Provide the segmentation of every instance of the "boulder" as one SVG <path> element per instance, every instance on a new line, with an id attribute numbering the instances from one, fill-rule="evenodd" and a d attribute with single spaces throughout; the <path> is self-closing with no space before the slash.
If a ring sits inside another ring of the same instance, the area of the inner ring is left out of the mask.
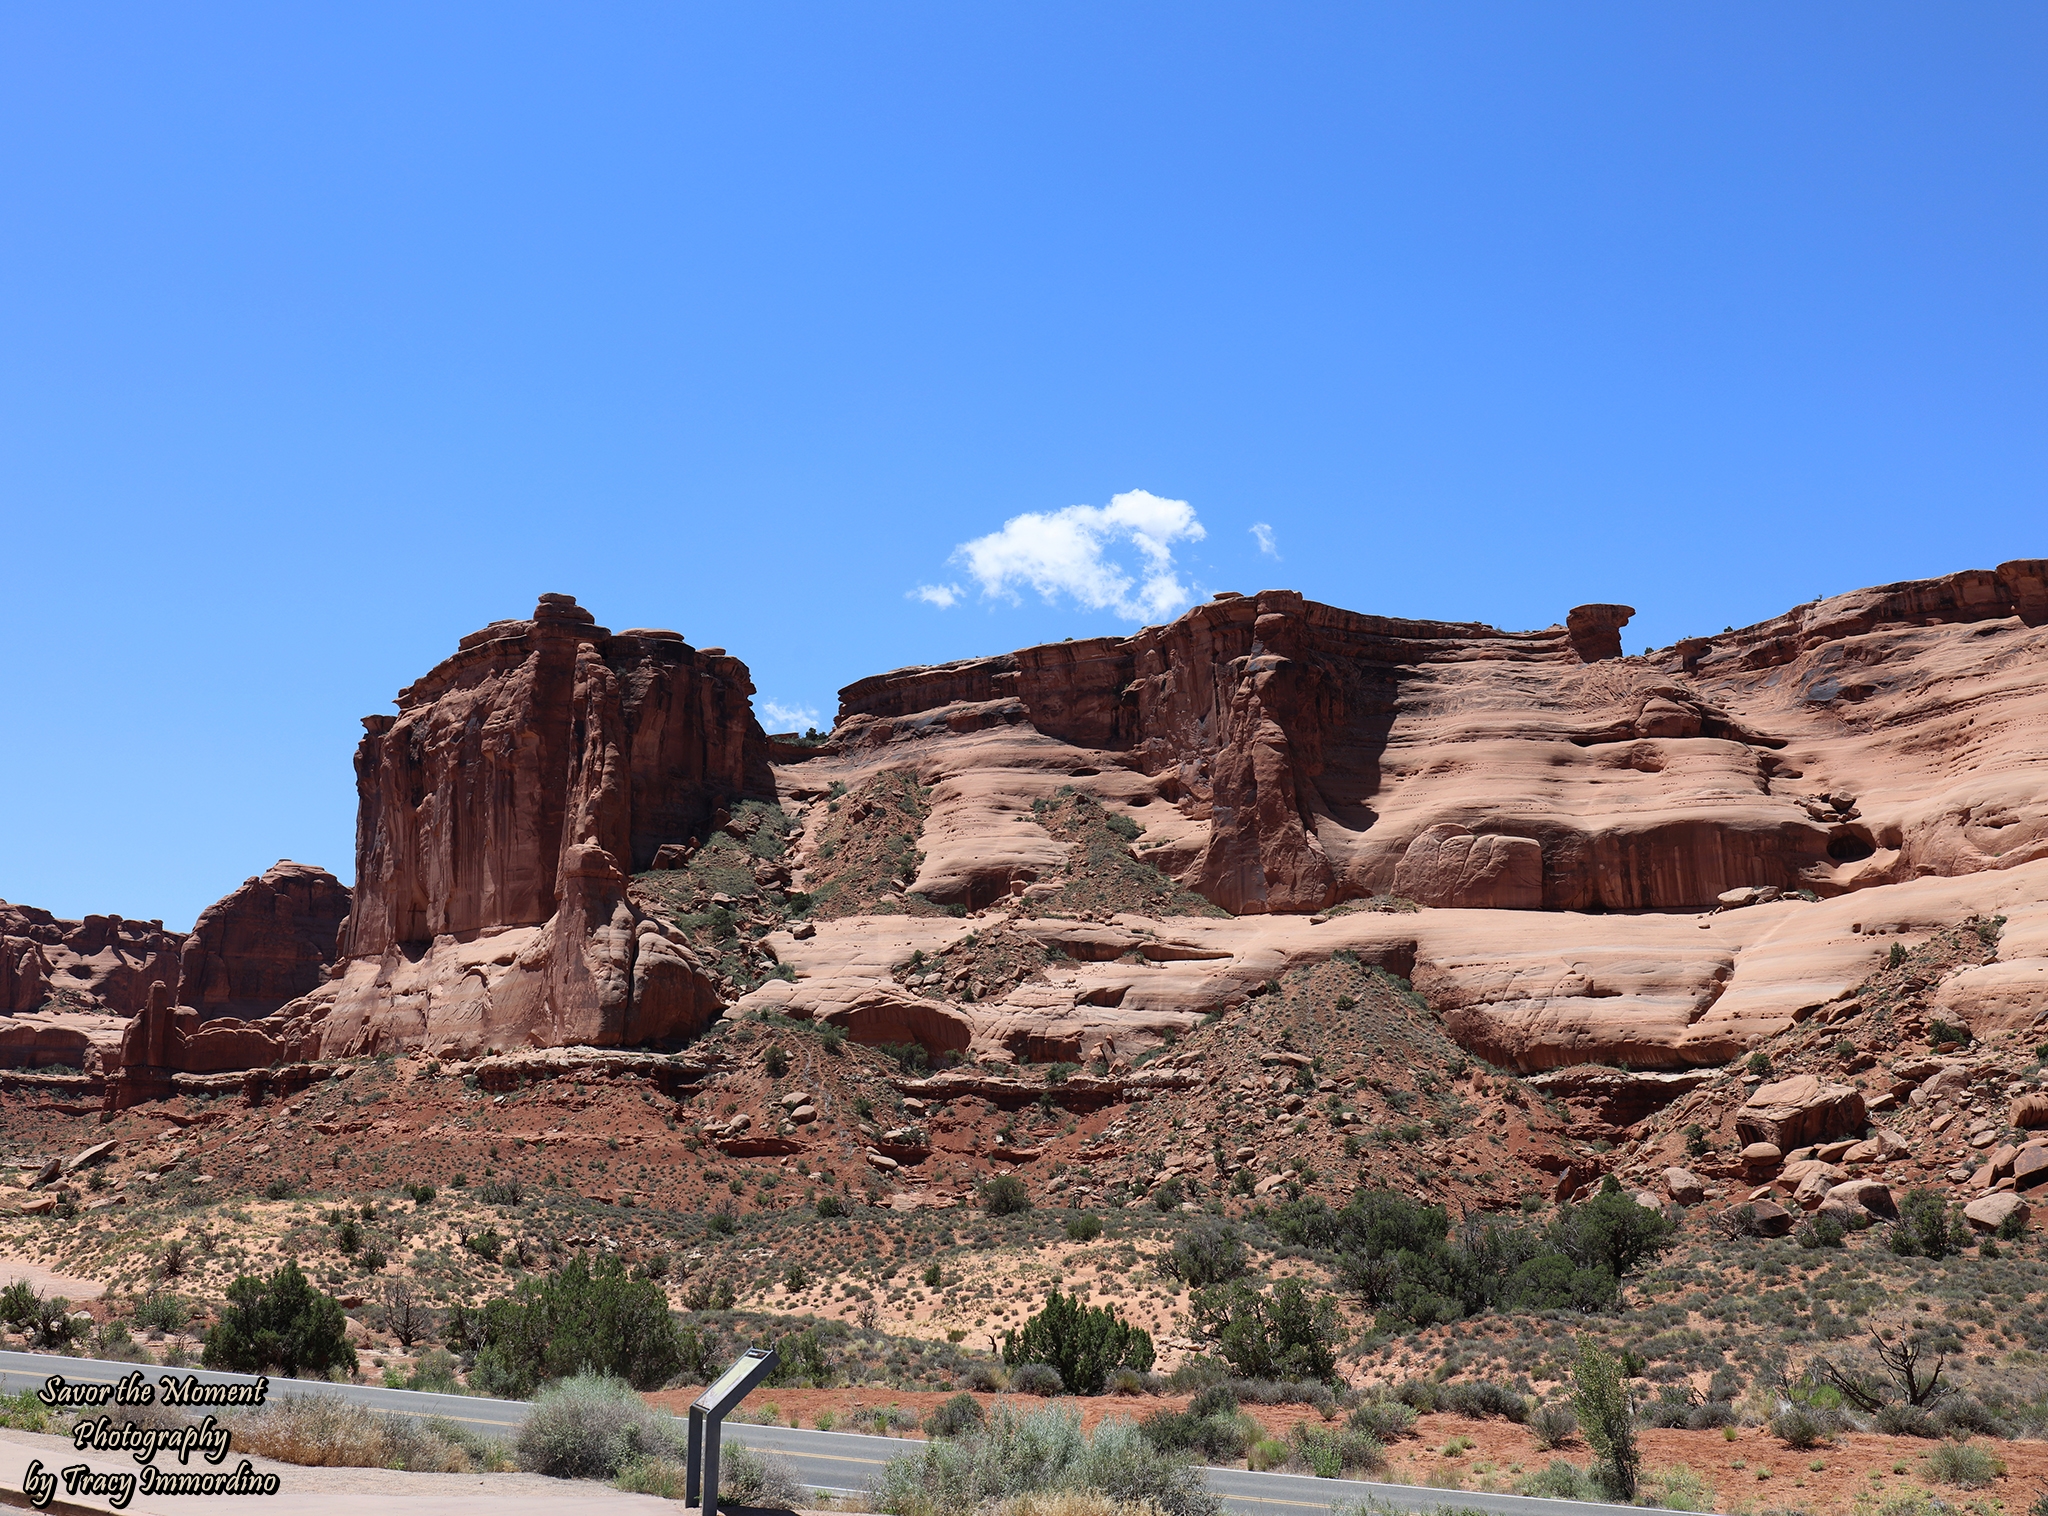
<path id="1" fill-rule="evenodd" d="M 2016 1194 L 2008 1190 L 1976 1198 L 1964 1207 L 1964 1217 L 1972 1227 L 1983 1232 L 1994 1231 L 2016 1213 L 2020 1225 L 2025 1225 L 2030 1215 L 2030 1207 Z"/>
<path id="2" fill-rule="evenodd" d="M 1778 1167 L 1782 1160 L 1782 1153 L 1776 1145 L 1764 1142 L 1754 1142 L 1744 1147 L 1740 1155 L 1747 1177 L 1759 1177 Z"/>
<path id="3" fill-rule="evenodd" d="M 2014 1160 L 2011 1174 L 2016 1190 L 2030 1190 L 2048 1182 L 2048 1149 L 2030 1146 L 2020 1148 Z"/>
<path id="4" fill-rule="evenodd" d="M 1891 1218 L 1897 1216 L 1897 1209 L 1889 1187 L 1879 1181 L 1867 1179 L 1852 1179 L 1829 1187 L 1823 1200 L 1823 1206 L 1840 1205 L 1859 1209 L 1876 1218 Z"/>
<path id="5" fill-rule="evenodd" d="M 1672 1200 L 1681 1205 L 1690 1206 L 1699 1204 L 1705 1197 L 1705 1185 L 1698 1177 L 1685 1168 L 1675 1166 L 1665 1169 L 1663 1176 L 1666 1189 Z"/>
<path id="6" fill-rule="evenodd" d="M 1752 1204 L 1754 1225 L 1760 1236 L 1777 1237 L 1787 1235 L 1792 1229 L 1794 1222 L 1793 1213 L 1784 1206 L 1772 1201 L 1765 1201 Z"/>
<path id="7" fill-rule="evenodd" d="M 2009 1113 L 2009 1126 L 2024 1129 L 2036 1129 L 2048 1126 L 2048 1093 L 2030 1093 L 2017 1097 L 2012 1101 Z"/>
<path id="8" fill-rule="evenodd" d="M 1828 1083 L 1812 1075 L 1799 1075 L 1760 1086 L 1737 1112 L 1737 1131 L 1749 1142 L 1768 1142 L 1785 1149 L 1861 1133 L 1867 1117 L 1862 1093 L 1852 1086 Z"/>

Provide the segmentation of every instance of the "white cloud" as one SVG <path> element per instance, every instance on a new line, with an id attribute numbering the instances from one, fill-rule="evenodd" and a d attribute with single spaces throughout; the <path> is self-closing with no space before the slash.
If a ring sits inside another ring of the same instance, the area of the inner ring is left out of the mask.
<path id="1" fill-rule="evenodd" d="M 1188 502 L 1166 499 L 1141 490 L 1114 495 L 1108 507 L 1073 506 L 1053 512 L 1030 512 L 1009 519 L 999 531 L 958 546 L 951 560 L 963 564 L 986 596 L 1018 600 L 1018 586 L 1029 586 L 1049 602 L 1064 593 L 1088 609 L 1109 609 L 1133 621 L 1162 620 L 1176 613 L 1195 597 L 1174 571 L 1173 544 L 1203 540 L 1207 534 Z M 1137 554 L 1136 572 L 1107 555 L 1122 543 Z"/>
<path id="2" fill-rule="evenodd" d="M 957 602 L 964 592 L 958 584 L 938 585 L 926 584 L 906 593 L 906 598 L 917 599 L 941 609 L 949 609 Z"/>
<path id="3" fill-rule="evenodd" d="M 1248 530 L 1255 537 L 1260 553 L 1278 560 L 1281 556 L 1277 549 L 1273 531 L 1269 524 L 1261 522 L 1252 525 Z"/>
<path id="4" fill-rule="evenodd" d="M 772 731 L 802 731 L 808 727 L 817 727 L 821 717 L 816 709 L 802 706 L 786 705 L 774 700 L 763 700 L 759 708 L 764 724 Z"/>

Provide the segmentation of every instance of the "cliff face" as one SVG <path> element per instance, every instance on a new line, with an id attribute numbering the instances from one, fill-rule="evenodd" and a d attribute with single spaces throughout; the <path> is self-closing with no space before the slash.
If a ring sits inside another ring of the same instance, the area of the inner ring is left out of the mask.
<path id="1" fill-rule="evenodd" d="M 1839 596 L 1719 638 L 1690 640 L 1653 657 L 1618 657 L 1628 606 L 1578 607 L 1563 626 L 1532 634 L 1356 615 L 1281 592 L 1225 597 L 1130 639 L 1067 643 L 863 681 L 842 691 L 841 743 L 873 752 L 897 740 L 1023 726 L 1142 774 L 1205 835 L 1164 855 L 1181 879 L 1233 913 L 1314 911 L 1353 897 L 1397 893 L 1425 905 L 1586 911 L 1695 909 L 1744 884 L 1829 894 L 1878 882 L 2007 866 L 2043 855 L 2048 829 L 2038 786 L 2003 777 L 2040 762 L 2038 674 L 2048 611 L 2048 564 L 2025 561 Z M 1029 875 L 1031 859 L 996 849 L 943 849 L 917 886 L 935 899 L 985 903 Z M 986 763 L 941 764 L 968 805 L 998 811 L 1006 757 L 993 748 Z"/>
<path id="2" fill-rule="evenodd" d="M 498 1047 L 633 1044 L 697 1031 L 720 1009 L 716 986 L 687 948 L 626 900 L 628 872 L 648 867 L 660 845 L 703 837 L 725 806 L 745 795 L 773 795 L 766 740 L 750 711 L 751 684 L 743 663 L 665 631 L 608 632 L 568 596 L 546 595 L 531 620 L 499 622 L 462 639 L 456 654 L 399 694 L 397 716 L 370 716 L 355 759 L 358 785 L 357 882 L 336 965 L 277 1014 L 252 1022 L 209 1021 L 168 1009 L 153 1040 L 137 1032 L 137 1048 L 161 1046 L 166 1068 L 200 1072 L 417 1045 L 467 1055 Z"/>
<path id="3" fill-rule="evenodd" d="M 282 859 L 262 875 L 250 879 L 201 913 L 182 949 L 176 987 L 176 1004 L 196 1009 L 201 1017 L 260 1018 L 320 985 L 338 954 L 338 935 L 350 912 L 350 891 L 327 870 Z"/>
<path id="4" fill-rule="evenodd" d="M 581 844 L 603 849 L 620 869 L 646 869 L 660 844 L 704 835 L 715 808 L 744 794 L 771 792 L 765 739 L 751 715 L 748 672 L 737 659 L 690 648 L 673 632 L 631 631 L 613 636 L 567 596 L 543 596 L 532 621 L 499 623 L 463 638 L 458 653 L 398 695 L 399 716 L 368 716 L 356 759 L 359 803 L 356 900 L 345 955 L 357 959 L 476 930 L 542 924 L 554 915 L 564 893 L 564 850 Z"/>

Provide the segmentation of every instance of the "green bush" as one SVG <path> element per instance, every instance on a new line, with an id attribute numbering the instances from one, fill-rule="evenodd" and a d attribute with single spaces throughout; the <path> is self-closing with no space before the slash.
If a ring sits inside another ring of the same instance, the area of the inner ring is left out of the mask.
<path id="1" fill-rule="evenodd" d="M 1799 1227 L 1795 1239 L 1802 1249 L 1814 1250 L 1843 1247 L 1847 1229 L 1843 1221 L 1834 1215 L 1816 1212 Z"/>
<path id="2" fill-rule="evenodd" d="M 1005 1333 L 1002 1352 L 1004 1362 L 1014 1370 L 1038 1363 L 1057 1369 L 1062 1386 L 1069 1392 L 1088 1395 L 1101 1393 L 1110 1371 L 1123 1366 L 1141 1372 L 1151 1369 L 1156 1355 L 1150 1334 L 1123 1321 L 1113 1308 L 1086 1306 L 1079 1295 L 1065 1296 L 1056 1286 L 1049 1291 L 1045 1307 L 1027 1320 L 1023 1328 Z M 1023 1387 L 1013 1373 L 1013 1385 Z"/>
<path id="3" fill-rule="evenodd" d="M 1770 1431 L 1788 1447 L 1803 1450 L 1812 1448 L 1827 1440 L 1827 1430 L 1809 1410 L 1796 1405 L 1774 1417 L 1770 1424 Z"/>
<path id="4" fill-rule="evenodd" d="M 1090 1242 L 1101 1236 L 1103 1229 L 1102 1221 L 1091 1213 L 1080 1213 L 1067 1218 L 1065 1225 L 1065 1233 L 1070 1240 L 1078 1242 Z"/>
<path id="5" fill-rule="evenodd" d="M 520 1469 L 560 1478 L 611 1479 L 631 1464 L 650 1458 L 676 1458 L 686 1452 L 685 1426 L 649 1406 L 623 1381 L 601 1375 L 581 1373 L 542 1390 L 516 1438 L 515 1453 Z"/>
<path id="6" fill-rule="evenodd" d="M 1892 1229 L 1890 1248 L 1896 1254 L 1940 1259 L 1961 1252 L 1975 1241 L 1959 1208 L 1952 1208 L 1942 1194 L 1924 1189 L 1916 1189 L 1908 1192 L 1898 1205 L 1899 1217 Z"/>
<path id="7" fill-rule="evenodd" d="M 141 1299 L 135 1307 L 134 1320 L 142 1328 L 166 1333 L 181 1332 L 190 1321 L 190 1310 L 187 1304 L 177 1296 L 167 1291 L 153 1291 Z"/>
<path id="8" fill-rule="evenodd" d="M 37 1319 L 41 1300 L 39 1293 L 27 1281 L 16 1279 L 0 1291 L 0 1321 L 17 1330 L 24 1329 Z"/>
<path id="9" fill-rule="evenodd" d="M 1010 1376 L 1009 1388 L 1014 1392 L 1048 1398 L 1061 1394 L 1065 1386 L 1062 1375 L 1056 1367 L 1046 1363 L 1031 1363 L 1018 1368 Z"/>
<path id="10" fill-rule="evenodd" d="M 1615 1359 L 1589 1337 L 1581 1337 L 1573 1370 L 1574 1386 L 1573 1407 L 1587 1441 L 1603 1461 L 1597 1475 L 1618 1500 L 1633 1502 L 1641 1468 L 1634 1432 L 1632 1406 L 1626 1382 Z"/>
<path id="11" fill-rule="evenodd" d="M 993 1216 L 1004 1216 L 1024 1213 L 1032 1209 L 1032 1203 L 1024 1182 L 1018 1176 L 1005 1174 L 987 1179 L 980 1187 L 980 1198 L 984 1211 Z"/>
<path id="12" fill-rule="evenodd" d="M 1367 1433 L 1383 1444 L 1412 1434 L 1416 1413 L 1412 1407 L 1395 1400 L 1367 1400 L 1354 1407 L 1349 1416 L 1349 1424 L 1353 1429 Z"/>
<path id="13" fill-rule="evenodd" d="M 1562 1459 L 1558 1459 L 1542 1470 L 1527 1476 L 1514 1487 L 1517 1494 L 1542 1498 L 1588 1502 L 1602 1501 L 1605 1493 L 1588 1471 Z"/>
<path id="14" fill-rule="evenodd" d="M 1159 1263 L 1162 1270 L 1192 1288 L 1200 1289 L 1222 1284 L 1244 1273 L 1247 1266 L 1247 1252 L 1235 1226 L 1219 1218 L 1203 1218 L 1175 1239 L 1169 1255 Z"/>
<path id="15" fill-rule="evenodd" d="M 1334 1255 L 1340 1279 L 1380 1311 L 1382 1325 L 1428 1326 L 1490 1311 L 1599 1310 L 1613 1303 L 1622 1278 L 1669 1246 L 1677 1222 L 1634 1203 L 1609 1177 L 1600 1194 L 1582 1206 L 1561 1206 L 1545 1228 L 1490 1217 L 1451 1241 L 1447 1212 L 1387 1191 L 1360 1189 L 1341 1211 L 1332 1212 L 1314 1198 L 1283 1203 L 1272 1211 L 1269 1223 L 1282 1241 Z"/>
<path id="16" fill-rule="evenodd" d="M 621 1258 L 605 1257 L 593 1268 L 579 1255 L 550 1277 L 524 1279 L 513 1293 L 485 1306 L 477 1330 L 481 1348 L 470 1382 L 486 1394 L 524 1399 L 541 1383 L 580 1374 L 610 1375 L 644 1391 L 659 1387 L 677 1372 L 683 1357 L 681 1341 L 664 1292 L 653 1280 L 629 1278 Z"/>
<path id="17" fill-rule="evenodd" d="M 249 1275 L 238 1276 L 230 1285 L 221 1319 L 207 1334 L 202 1361 L 205 1368 L 251 1373 L 274 1369 L 286 1377 L 299 1377 L 302 1370 L 321 1375 L 336 1367 L 355 1372 L 357 1355 L 346 1339 L 344 1313 L 337 1300 L 314 1289 L 294 1261 L 287 1261 L 265 1281 Z"/>
<path id="18" fill-rule="evenodd" d="M 971 1394 L 961 1392 L 950 1397 L 932 1410 L 923 1423 L 923 1429 L 929 1437 L 956 1437 L 979 1428 L 985 1423 L 986 1415 L 982 1406 Z"/>
<path id="19" fill-rule="evenodd" d="M 1214 1340 L 1217 1351 L 1244 1379 L 1310 1379 L 1327 1382 L 1335 1377 L 1337 1321 L 1335 1303 L 1326 1296 L 1311 1300 L 1299 1279 L 1283 1279 L 1265 1296 L 1240 1280 L 1193 1293 L 1190 1306 L 1199 1328 Z"/>
<path id="20" fill-rule="evenodd" d="M 847 1213 L 847 1205 L 838 1195 L 828 1192 L 818 1196 L 814 1206 L 815 1214 L 821 1218 L 831 1218 L 844 1217 Z"/>
<path id="21" fill-rule="evenodd" d="M 1934 1482 L 1965 1488 L 1982 1488 L 2005 1471 L 2005 1463 L 1985 1449 L 1968 1443 L 1942 1442 L 1926 1456 L 1928 1476 Z"/>

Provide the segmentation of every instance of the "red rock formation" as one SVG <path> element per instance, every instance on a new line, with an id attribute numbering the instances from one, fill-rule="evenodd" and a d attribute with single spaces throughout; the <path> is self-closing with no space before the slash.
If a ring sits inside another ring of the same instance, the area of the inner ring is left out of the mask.
<path id="1" fill-rule="evenodd" d="M 772 794 L 764 736 L 752 717 L 747 669 L 736 659 L 689 648 L 673 631 L 631 631 L 612 636 L 568 596 L 548 595 L 528 622 L 500 622 L 462 639 L 458 653 L 398 695 L 399 716 L 368 716 L 356 760 L 359 800 L 356 896 L 345 956 L 361 959 L 442 936 L 548 921 L 562 899 L 564 850 L 579 843 L 602 848 L 622 870 L 646 869 L 660 844 L 702 837 L 717 806 L 745 794 Z"/>
<path id="2" fill-rule="evenodd" d="M 716 650 L 695 650 L 671 631 L 607 632 L 568 596 L 546 595 L 530 621 L 499 622 L 462 639 L 457 653 L 398 695 L 399 715 L 368 717 L 356 760 L 359 802 L 356 892 L 331 977 L 273 1015 L 247 1024 L 173 1019 L 166 1048 L 173 1068 L 201 1071 L 420 1046 L 463 1055 L 519 1046 L 630 1044 L 689 1035 L 720 1011 L 715 982 L 676 933 L 637 914 L 625 895 L 629 871 L 646 868 L 661 845 L 702 838 L 719 808 L 745 795 L 773 796 L 766 739 L 751 714 L 746 666 Z"/>
<path id="3" fill-rule="evenodd" d="M 322 983 L 336 958 L 338 933 L 350 912 L 350 891 L 325 869 L 282 860 L 262 875 L 250 879 L 202 912 L 183 946 L 175 1003 L 197 1009 L 202 1018 L 228 1015 L 250 1020 L 264 1016 Z"/>
<path id="4" fill-rule="evenodd" d="M 2038 760 L 2029 693 L 2003 691 L 2004 668 L 2039 667 L 2048 602 L 2048 563 L 2028 561 L 1848 594 L 1718 638 L 1693 638 L 1652 659 L 1619 656 L 1629 606 L 1578 606 L 1562 628 L 1513 635 L 1479 625 L 1393 621 L 1314 604 L 1289 591 L 1224 597 L 1132 638 L 1065 643 L 863 681 L 844 690 L 836 747 L 851 755 L 946 735 L 960 757 L 921 760 L 972 821 L 934 810 L 932 862 L 915 887 L 937 899 L 984 905 L 1030 877 L 1042 861 L 1015 821 L 1051 759 L 1017 732 L 1026 728 L 1077 749 L 1070 773 L 1133 768 L 1207 836 L 1180 833 L 1158 854 L 1187 883 L 1233 912 L 1312 911 L 1360 894 L 1399 893 L 1429 905 L 1564 910 L 1709 907 L 1724 890 L 1752 885 L 1830 893 L 1888 879 L 2010 865 L 2048 854 L 2048 809 L 2014 766 Z M 1968 736 L 1981 756 L 1958 763 L 1957 733 L 1983 698 L 1996 700 L 1997 718 Z M 1901 790 L 1888 825 L 1852 797 Z M 979 831 L 995 843 L 977 849 L 955 840 Z M 1926 732 L 1901 746 L 1896 720 Z M 1909 693 L 1925 687 L 1943 692 L 1932 704 Z"/>
<path id="5" fill-rule="evenodd" d="M 162 921 L 138 922 L 115 916 L 88 915 L 81 921 L 61 920 L 40 909 L 0 902 L 0 1015 L 34 1011 L 50 1004 L 50 1009 L 126 1016 L 135 1014 L 147 1003 L 148 987 L 156 978 L 174 979 L 184 934 L 164 930 Z"/>

